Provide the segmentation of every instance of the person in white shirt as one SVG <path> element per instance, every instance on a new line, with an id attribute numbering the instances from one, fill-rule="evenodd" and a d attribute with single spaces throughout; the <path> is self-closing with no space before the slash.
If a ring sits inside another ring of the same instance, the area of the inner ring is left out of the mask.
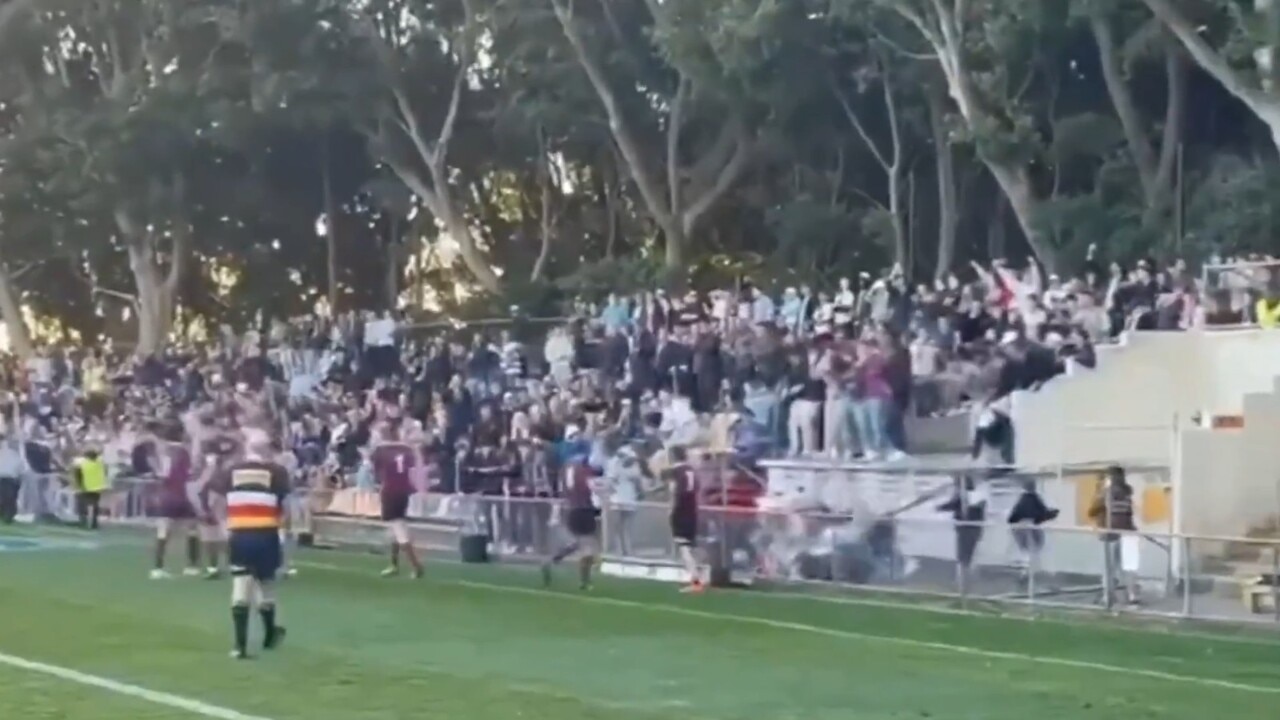
<path id="1" fill-rule="evenodd" d="M 390 310 L 384 310 L 381 314 L 367 321 L 364 328 L 364 339 L 367 361 L 374 377 L 388 377 L 396 374 L 398 367 L 398 358 L 396 348 L 397 323 Z"/>
<path id="2" fill-rule="evenodd" d="M 839 282 L 839 290 L 834 297 L 833 308 L 833 321 L 836 326 L 841 326 L 850 324 L 854 321 L 857 299 L 848 278 L 841 278 Z"/>
<path id="3" fill-rule="evenodd" d="M 829 294 L 823 292 L 818 295 L 813 317 L 814 331 L 817 334 L 829 334 L 834 331 L 835 307 Z"/>
<path id="4" fill-rule="evenodd" d="M 604 474 L 608 490 L 608 506 L 612 521 L 605 525 L 612 528 L 618 551 L 623 557 L 631 555 L 631 527 L 638 503 L 642 498 L 645 481 L 645 477 L 638 456 L 631 446 L 623 446 L 614 453 L 606 465 Z"/>

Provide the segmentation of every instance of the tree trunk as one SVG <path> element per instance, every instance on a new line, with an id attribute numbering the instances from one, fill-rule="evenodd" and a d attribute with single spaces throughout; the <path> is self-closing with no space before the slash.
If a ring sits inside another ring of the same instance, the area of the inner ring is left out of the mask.
<path id="1" fill-rule="evenodd" d="M 1009 204 L 1008 195 L 999 192 L 995 197 L 992 213 L 986 225 L 987 235 L 987 250 L 989 259 L 1005 258 L 1007 254 L 1007 247 L 1006 214 Z"/>
<path id="2" fill-rule="evenodd" d="M 665 243 L 664 248 L 665 252 L 664 256 L 665 266 L 669 271 L 679 270 L 684 266 L 686 254 L 686 238 L 678 222 L 662 222 L 661 224 Z"/>
<path id="3" fill-rule="evenodd" d="M 141 226 L 127 210 L 118 207 L 114 213 L 117 226 L 123 238 L 136 289 L 136 309 L 138 313 L 138 340 L 136 350 L 141 355 L 157 354 L 166 344 L 173 326 L 178 287 L 185 268 L 190 241 L 190 228 L 182 216 L 170 226 L 172 245 L 167 269 L 162 269 L 157 256 L 158 235 L 155 230 Z M 175 200 L 181 204 L 184 195 L 182 178 L 174 178 L 172 186 Z"/>
<path id="4" fill-rule="evenodd" d="M 156 267 L 153 252 L 146 244 L 146 239 L 129 241 L 127 246 L 130 267 L 134 276 L 137 297 L 138 327 L 137 354 L 142 355 L 154 355 L 163 348 L 172 327 L 173 317 L 173 299 Z"/>
<path id="5" fill-rule="evenodd" d="M 1166 114 L 1161 142 L 1160 156 L 1155 171 L 1153 184 L 1146 196 L 1146 207 L 1142 221 L 1143 227 L 1150 227 L 1162 216 L 1172 204 L 1177 159 L 1182 142 L 1187 94 L 1187 65 L 1183 58 L 1181 48 L 1174 45 L 1174 41 L 1170 40 L 1166 44 L 1165 55 L 1167 94 Z"/>
<path id="6" fill-rule="evenodd" d="M 904 210 L 902 206 L 902 185 L 896 166 L 888 173 L 888 195 L 891 226 L 893 234 L 895 263 L 899 267 L 906 268 L 908 249 L 904 219 Z"/>
<path id="7" fill-rule="evenodd" d="M 390 221 L 389 235 L 385 250 L 385 268 L 384 281 L 385 303 L 386 309 L 394 311 L 399 303 L 401 266 L 404 245 L 401 243 L 399 218 L 393 216 Z"/>
<path id="8" fill-rule="evenodd" d="M 1090 25 L 1097 45 L 1104 83 L 1123 130 L 1130 153 L 1142 184 L 1145 205 L 1142 220 L 1143 227 L 1151 227 L 1157 223 L 1168 207 L 1172 188 L 1172 175 L 1177 146 L 1181 140 L 1186 94 L 1186 69 L 1179 48 L 1171 38 L 1166 42 L 1165 55 L 1167 100 L 1163 134 L 1158 155 L 1148 136 L 1148 125 L 1142 117 L 1123 72 L 1110 18 L 1100 10 L 1090 16 Z"/>
<path id="9" fill-rule="evenodd" d="M 1008 199 L 1010 208 L 1021 229 L 1032 252 L 1044 267 L 1047 273 L 1052 274 L 1057 272 L 1057 258 L 1054 250 L 1037 225 L 1035 216 L 1038 204 L 1028 169 L 1022 165 L 1011 165 L 987 160 L 983 161 Z"/>
<path id="10" fill-rule="evenodd" d="M 665 188 L 646 163 L 649 154 L 627 121 L 627 116 L 607 78 L 604 67 L 590 52 L 583 34 L 576 24 L 572 3 L 565 0 L 552 0 L 552 6 L 564 34 L 605 111 L 610 131 L 620 154 L 650 215 L 663 231 L 665 244 L 664 261 L 668 271 L 678 272 L 684 269 L 688 241 L 701 217 L 727 192 L 745 170 L 754 142 L 746 133 L 738 117 L 727 118 L 719 138 L 703 158 L 690 163 L 691 175 L 709 180 L 697 194 L 680 181 L 679 142 L 682 118 L 681 106 L 692 93 L 686 77 L 681 75 L 671 105 L 666 131 L 667 147 L 667 168 Z M 656 12 L 659 3 L 651 3 L 650 10 Z"/>
<path id="11" fill-rule="evenodd" d="M 330 141 L 327 134 L 322 143 L 322 153 L 321 166 L 323 203 L 325 218 L 324 239 L 326 250 L 327 301 L 330 313 L 336 317 L 339 311 L 339 285 L 338 244 L 336 236 L 337 220 L 337 205 L 332 186 L 330 154 Z"/>
<path id="12" fill-rule="evenodd" d="M 939 232 L 934 279 L 941 279 L 951 272 L 953 266 L 958 222 L 958 207 L 953 150 L 948 138 L 945 122 L 946 112 L 943 97 L 932 91 L 929 95 L 929 108 L 932 137 L 935 153 L 938 193 Z"/>
<path id="13" fill-rule="evenodd" d="M 33 354 L 33 346 L 31 336 L 22 313 L 20 297 L 7 269 L 0 266 L 0 314 L 3 318 L 8 337 L 10 350 L 22 360 L 28 359 Z"/>

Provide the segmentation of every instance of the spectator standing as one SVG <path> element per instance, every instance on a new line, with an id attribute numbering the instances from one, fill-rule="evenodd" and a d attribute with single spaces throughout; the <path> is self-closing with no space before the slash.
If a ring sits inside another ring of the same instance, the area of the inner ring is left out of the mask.
<path id="1" fill-rule="evenodd" d="M 18 501 L 22 478 L 26 471 L 26 464 L 18 442 L 10 436 L 0 437 L 0 524 L 12 524 L 18 512 Z"/>

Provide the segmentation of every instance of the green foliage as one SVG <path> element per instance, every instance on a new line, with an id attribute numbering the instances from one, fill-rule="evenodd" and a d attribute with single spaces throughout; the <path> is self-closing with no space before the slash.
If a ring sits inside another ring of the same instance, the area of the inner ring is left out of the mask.
<path id="1" fill-rule="evenodd" d="M 1175 240 L 1169 208 L 1148 209 L 1130 149 L 1099 73 L 1088 20 L 1108 20 L 1147 138 L 1159 140 L 1164 124 L 1164 54 L 1171 37 L 1144 4 L 1112 0 L 971 0 L 955 50 L 962 77 L 947 77 L 936 59 L 940 11 L 956 4 L 902 0 L 565 0 L 631 132 L 664 204 L 674 183 L 686 200 L 704 195 L 733 150 L 730 121 L 751 139 L 749 161 L 687 233 L 688 249 L 679 268 L 662 271 L 664 226 L 621 154 L 599 98 L 548 0 L 261 0 L 44 0 L 42 13 L 25 16 L 0 45 L 0 270 L 13 274 L 23 303 L 88 338 L 118 324 L 121 299 L 140 285 L 117 218 L 120 210 L 135 218 L 162 269 L 171 256 L 175 228 L 190 228 L 193 263 L 176 293 L 186 316 L 215 323 L 306 311 L 329 290 L 326 244 L 314 231 L 317 217 L 331 209 L 338 261 L 333 280 L 343 308 L 380 306 L 392 275 L 408 301 L 436 297 L 430 308 L 460 316 L 557 313 L 570 296 L 639 291 L 659 284 L 730 285 L 746 278 L 768 286 L 821 283 L 892 262 L 894 237 L 881 161 L 893 148 L 894 127 L 884 102 L 884 81 L 893 81 L 907 238 L 917 268 L 931 267 L 941 222 L 930 109 L 940 106 L 958 180 L 959 257 L 982 259 L 990 217 L 993 164 L 1021 171 L 1034 203 L 1034 228 L 1068 268 L 1096 241 L 1109 257 L 1274 250 L 1280 183 L 1269 142 L 1213 84 L 1193 79 L 1186 126 L 1186 239 Z M 1217 49 L 1254 81 L 1255 50 L 1270 40 L 1251 3 L 1200 0 L 1177 4 Z M 424 192 L 442 197 L 474 233 L 474 256 L 465 262 L 443 250 L 453 238 Z M 440 178 L 430 171 L 461 69 L 463 81 Z M 480 293 L 473 263 L 489 264 L 501 281 L 496 292 Z M 682 86 L 681 133 L 670 147 L 674 102 Z M 867 138 L 851 124 L 836 90 L 858 116 Z"/>
<path id="2" fill-rule="evenodd" d="M 1188 198 L 1186 210 L 1187 236 L 1185 249 L 1192 257 L 1202 260 L 1216 254 L 1222 257 L 1239 256 L 1251 253 L 1280 254 L 1280 169 L 1273 163 L 1250 162 L 1227 154 L 1215 158 Z"/>

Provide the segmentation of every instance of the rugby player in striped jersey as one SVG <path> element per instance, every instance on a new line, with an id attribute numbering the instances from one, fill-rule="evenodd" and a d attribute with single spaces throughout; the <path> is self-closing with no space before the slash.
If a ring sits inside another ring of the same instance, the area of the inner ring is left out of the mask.
<path id="1" fill-rule="evenodd" d="M 234 641 L 233 658 L 248 659 L 248 628 L 251 609 L 256 606 L 263 624 L 262 646 L 265 651 L 278 647 L 285 637 L 285 629 L 276 623 L 277 604 L 274 584 L 283 560 L 280 533 L 284 508 L 290 489 L 287 471 L 276 462 L 270 438 L 264 431 L 250 430 L 245 433 L 245 456 L 230 466 L 226 502 L 227 510 L 228 549 L 232 583 L 231 599 Z"/>

